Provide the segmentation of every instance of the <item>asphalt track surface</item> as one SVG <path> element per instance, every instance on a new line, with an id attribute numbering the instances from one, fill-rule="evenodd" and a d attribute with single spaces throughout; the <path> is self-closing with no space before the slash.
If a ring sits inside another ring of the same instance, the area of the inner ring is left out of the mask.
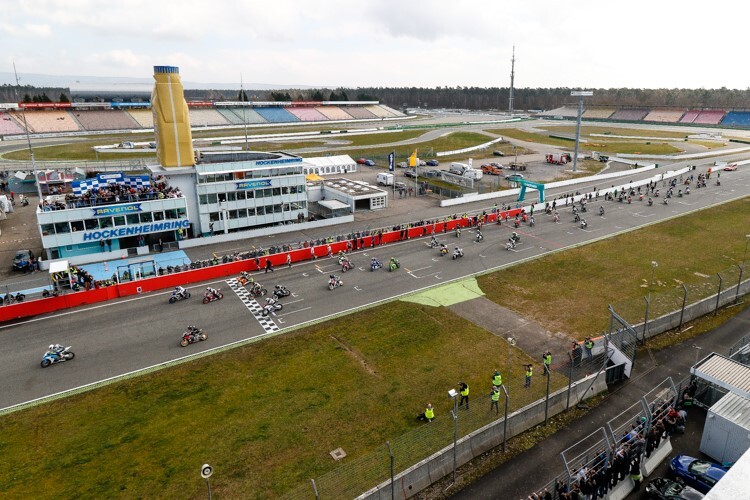
<path id="1" fill-rule="evenodd" d="M 61 312 L 1 326 L 0 378 L 3 382 L 0 398 L 0 409 L 228 344 L 266 335 L 266 330 L 225 281 L 191 285 L 192 299 L 168 305 L 169 291 L 148 293 L 144 295 Z M 459 240 L 451 233 L 437 235 L 452 248 L 459 243 L 466 256 L 457 260 L 438 256 L 438 251 L 428 248 L 428 237 L 415 239 L 353 253 L 354 270 L 342 274 L 335 259 L 324 258 L 286 268 L 277 268 L 274 273 L 254 275 L 270 290 L 275 283 L 287 286 L 294 294 L 282 300 L 284 308 L 273 320 L 282 330 L 452 280 L 470 276 L 550 252 L 637 228 L 717 204 L 750 195 L 750 168 L 740 167 L 739 171 L 722 173 L 722 186 L 717 186 L 713 175 L 706 189 L 693 189 L 689 196 L 671 199 L 669 206 L 656 202 L 651 208 L 645 203 L 591 202 L 589 212 L 584 215 L 590 226 L 584 230 L 574 223 L 571 209 L 558 205 L 561 223 L 554 223 L 552 217 L 537 213 L 536 227 L 520 227 L 521 243 L 514 251 L 507 251 L 504 245 L 513 229 L 512 225 L 489 225 L 484 228 L 484 241 L 476 243 L 474 229 L 465 229 Z M 76 355 L 74 360 L 42 369 L 39 364 L 46 347 L 53 342 L 71 346 Z M 187 324 L 199 325 L 208 333 L 208 340 L 182 348 L 178 345 L 181 334 Z M 393 255 L 400 259 L 401 269 L 394 272 L 368 270 L 371 255 L 385 262 Z M 201 304 L 200 297 L 206 286 L 221 288 L 225 299 L 205 305 Z M 335 272 L 343 278 L 344 287 L 331 291 L 326 288 L 328 275 Z M 596 214 L 599 205 L 605 206 L 605 217 Z"/>

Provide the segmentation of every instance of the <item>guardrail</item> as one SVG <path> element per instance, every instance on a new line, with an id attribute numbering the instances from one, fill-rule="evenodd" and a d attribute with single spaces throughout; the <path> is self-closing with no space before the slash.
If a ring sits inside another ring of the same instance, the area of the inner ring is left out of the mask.
<path id="1" fill-rule="evenodd" d="M 458 150 L 449 151 L 441 152 L 437 152 L 436 155 L 437 157 L 454 155 L 486 148 L 493 144 L 503 141 L 503 137 L 498 137 L 498 138 L 488 142 L 475 146 Z"/>

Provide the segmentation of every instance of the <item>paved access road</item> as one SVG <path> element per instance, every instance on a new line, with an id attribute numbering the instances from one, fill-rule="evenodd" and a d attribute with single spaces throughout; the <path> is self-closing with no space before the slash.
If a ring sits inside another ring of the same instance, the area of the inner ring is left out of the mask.
<path id="1" fill-rule="evenodd" d="M 158 292 L 50 315 L 0 327 L 0 338 L 3 348 L 0 358 L 0 379 L 4 380 L 0 394 L 0 409 L 5 407 L 123 374 L 201 351 L 264 335 L 267 331 L 226 282 L 210 283 L 224 291 L 225 300 L 205 305 L 200 303 L 200 294 L 209 283 L 189 287 L 195 297 L 172 305 L 167 303 L 168 292 Z M 343 274 L 334 259 L 326 258 L 254 276 L 270 289 L 276 283 L 288 286 L 295 295 L 282 300 L 284 308 L 270 327 L 286 328 L 448 281 L 504 266 L 551 251 L 625 231 L 727 201 L 747 196 L 750 192 L 750 169 L 742 166 L 739 171 L 723 173 L 721 186 L 716 186 L 713 176 L 708 188 L 695 190 L 685 198 L 673 198 L 668 206 L 657 204 L 649 208 L 645 203 L 591 202 L 586 218 L 590 226 L 584 230 L 575 225 L 569 208 L 560 207 L 561 223 L 555 224 L 550 217 L 538 213 L 536 227 L 523 226 L 518 230 L 523 241 L 514 251 L 507 251 L 504 246 L 513 228 L 506 224 L 486 226 L 482 243 L 473 242 L 474 230 L 464 230 L 459 240 L 451 234 L 438 236 L 451 247 L 460 244 L 466 257 L 455 261 L 428 247 L 426 237 L 352 254 L 352 260 L 357 268 Z M 50 343 L 70 344 L 77 358 L 42 370 L 38 363 Z M 207 341 L 182 348 L 177 344 L 187 324 L 195 324 L 204 328 L 209 337 Z M 393 255 L 400 259 L 403 268 L 393 273 L 382 270 L 370 273 L 368 263 L 372 255 L 385 262 Z M 326 288 L 328 275 L 333 272 L 343 277 L 345 287 L 332 291 Z M 600 204 L 605 205 L 606 215 L 600 218 L 595 212 Z"/>

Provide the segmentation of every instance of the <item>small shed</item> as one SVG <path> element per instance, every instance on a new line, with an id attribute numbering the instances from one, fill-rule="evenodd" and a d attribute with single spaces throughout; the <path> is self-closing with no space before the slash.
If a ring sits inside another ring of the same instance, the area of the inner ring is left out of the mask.
<path id="1" fill-rule="evenodd" d="M 750 447 L 750 399 L 730 392 L 709 408 L 704 426 L 700 449 L 704 453 L 720 463 L 737 461 Z"/>

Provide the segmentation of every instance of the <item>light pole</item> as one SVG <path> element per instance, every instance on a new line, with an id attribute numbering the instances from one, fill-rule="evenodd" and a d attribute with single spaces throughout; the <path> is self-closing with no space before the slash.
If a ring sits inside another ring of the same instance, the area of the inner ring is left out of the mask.
<path id="1" fill-rule="evenodd" d="M 652 270 L 651 277 L 649 283 L 649 292 L 648 296 L 646 300 L 646 308 L 644 322 L 643 333 L 642 337 L 645 344 L 648 319 L 648 315 L 651 298 L 653 285 L 654 273 L 657 266 L 658 268 L 658 263 L 655 261 L 651 261 Z"/>
<path id="2" fill-rule="evenodd" d="M 508 352 L 508 364 L 506 372 L 506 380 L 509 380 L 511 370 L 512 356 L 512 348 L 517 344 L 517 339 L 511 336 L 506 339 L 509 345 Z"/>
<path id="3" fill-rule="evenodd" d="M 593 91 L 586 91 L 582 90 L 580 91 L 572 91 L 570 96 L 578 97 L 578 109 L 576 131 L 576 136 L 574 153 L 573 164 L 573 172 L 576 172 L 577 168 L 577 161 L 579 148 L 580 132 L 583 109 L 583 97 L 589 96 L 593 96 Z"/>
<path id="4" fill-rule="evenodd" d="M 750 234 L 747 234 L 746 237 L 746 243 L 743 257 L 742 264 L 743 269 L 745 266 L 748 250 L 748 244 L 750 244 Z"/>
<path id="5" fill-rule="evenodd" d="M 209 479 L 211 476 L 213 471 L 211 466 L 208 464 L 204 464 L 201 468 L 201 477 L 205 479 L 207 485 L 208 495 L 208 499 L 211 500 L 212 498 Z"/>

